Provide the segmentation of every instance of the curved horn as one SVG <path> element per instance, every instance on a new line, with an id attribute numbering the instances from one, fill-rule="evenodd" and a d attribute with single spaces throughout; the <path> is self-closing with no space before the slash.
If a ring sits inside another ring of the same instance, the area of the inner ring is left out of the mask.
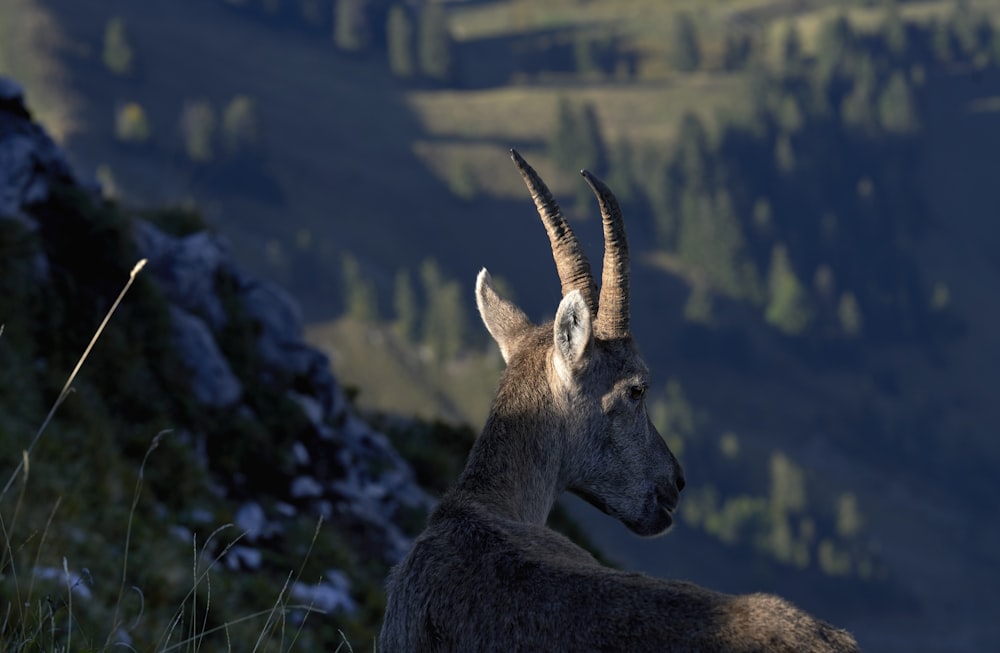
<path id="1" fill-rule="evenodd" d="M 511 157 L 523 178 L 529 190 L 549 237 L 553 255 L 562 286 L 562 297 L 575 289 L 580 289 L 592 315 L 598 312 L 597 289 L 589 263 L 578 241 L 548 188 L 535 171 L 521 156 L 516 150 L 510 149 Z"/>
<path id="2" fill-rule="evenodd" d="M 598 304 L 599 308 L 594 325 L 595 332 L 604 339 L 625 338 L 629 333 L 630 274 L 629 269 L 630 262 L 627 239 L 620 207 L 614 195 L 602 181 L 584 169 L 581 173 L 598 199 L 601 212 L 605 243 L 600 296 Z"/>

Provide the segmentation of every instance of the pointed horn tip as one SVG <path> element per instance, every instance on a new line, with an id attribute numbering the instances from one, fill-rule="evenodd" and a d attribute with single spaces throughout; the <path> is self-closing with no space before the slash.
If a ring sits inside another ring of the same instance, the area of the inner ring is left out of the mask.
<path id="1" fill-rule="evenodd" d="M 594 192 L 599 196 L 609 191 L 605 183 L 591 172 L 585 169 L 584 169 L 579 172 Z"/>

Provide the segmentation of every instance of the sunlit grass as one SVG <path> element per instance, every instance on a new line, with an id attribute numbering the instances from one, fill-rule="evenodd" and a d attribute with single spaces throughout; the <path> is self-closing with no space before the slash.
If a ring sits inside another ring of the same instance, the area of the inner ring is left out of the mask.
<path id="1" fill-rule="evenodd" d="M 0 5 L 0 75 L 8 76 L 24 86 L 31 100 L 29 108 L 44 123 L 57 141 L 61 141 L 76 128 L 74 114 L 78 105 L 68 88 L 66 76 L 58 58 L 58 53 L 68 47 L 57 24 L 45 9 L 33 0 L 4 0 Z"/>

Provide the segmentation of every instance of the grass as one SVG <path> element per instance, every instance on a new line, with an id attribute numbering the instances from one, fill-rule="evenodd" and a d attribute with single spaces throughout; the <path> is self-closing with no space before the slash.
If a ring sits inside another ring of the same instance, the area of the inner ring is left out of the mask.
<path id="1" fill-rule="evenodd" d="M 418 119 L 426 136 L 415 142 L 415 153 L 440 178 L 445 179 L 455 157 L 469 161 L 479 185 L 491 196 L 520 200 L 524 193 L 523 182 L 515 175 L 497 174 L 497 162 L 505 160 L 510 145 L 519 143 L 542 144 L 542 148 L 534 148 L 532 160 L 545 160 L 548 138 L 554 131 L 558 103 L 563 96 L 575 104 L 592 103 L 599 117 L 607 143 L 625 140 L 638 144 L 656 143 L 658 147 L 671 143 L 681 117 L 688 112 L 697 113 L 711 128 L 720 109 L 735 106 L 735 99 L 744 95 L 745 77 L 733 75 L 692 75 L 679 78 L 668 84 L 573 84 L 562 86 L 542 85 L 508 86 L 495 89 L 464 91 L 414 91 L 408 94 L 407 103 Z M 571 193 L 578 180 L 574 170 L 546 176 L 555 192 Z"/>
<path id="2" fill-rule="evenodd" d="M 84 529 L 74 537 L 96 538 L 96 533 L 87 533 L 85 524 L 66 524 L 61 513 L 63 498 L 57 496 L 40 529 L 31 526 L 32 504 L 39 503 L 28 492 L 33 469 L 41 467 L 35 453 L 54 416 L 72 392 L 74 381 L 146 261 L 142 259 L 133 269 L 126 284 L 98 326 L 38 430 L 26 447 L 0 494 L 0 504 L 13 500 L 13 508 L 0 511 L 0 533 L 3 543 L 0 562 L 5 584 L 4 603 L 0 603 L 0 648 L 14 653 L 128 650 L 174 651 L 231 650 L 275 651 L 312 650 L 316 645 L 303 636 L 307 617 L 318 609 L 290 601 L 290 585 L 301 577 L 319 535 L 322 519 L 318 523 L 298 571 L 290 573 L 270 607 L 219 622 L 213 615 L 213 572 L 241 538 L 239 534 L 218 548 L 212 542 L 232 526 L 227 524 L 216 529 L 199 545 L 196 534 L 192 538 L 189 587 L 174 610 L 164 615 L 153 614 L 153 601 L 141 587 L 129 583 L 136 571 L 129 567 L 135 551 L 137 518 L 147 466 L 168 432 L 157 433 L 144 455 L 137 473 L 126 520 L 123 547 L 117 548 L 121 577 L 117 587 L 107 581 L 116 563 L 114 556 L 100 561 L 100 567 L 81 567 L 66 550 L 53 556 L 52 548 L 62 548 L 60 531 Z M 243 633 L 248 627 L 257 631 L 250 641 Z M 161 557 L 155 563 L 169 567 L 170 561 Z M 29 530 L 26 536 L 18 535 L 23 526 Z M 339 649 L 349 645 L 344 635 Z M 62 564 L 45 564 L 54 557 Z M 253 640 L 252 649 L 243 645 Z M 158 556 L 167 551 L 161 545 Z M 142 622 L 153 622 L 151 629 Z M 149 587 L 158 593 L 163 588 Z"/>
<path id="3" fill-rule="evenodd" d="M 517 198 L 518 206 L 529 214 L 517 176 L 504 173 L 507 145 L 527 143 L 549 180 L 552 167 L 544 161 L 546 131 L 558 93 L 595 100 L 611 141 L 622 135 L 647 140 L 667 139 L 680 106 L 691 106 L 710 114 L 729 97 L 727 78 L 710 73 L 671 77 L 652 63 L 639 70 L 657 84 L 603 79 L 582 83 L 554 76 L 522 80 L 505 88 L 468 90 L 406 89 L 388 78 L 379 62 L 343 62 L 321 40 L 286 39 L 247 23 L 223 24 L 211 3 L 191 4 L 191 38 L 170 44 L 178 25 L 157 15 L 164 5 L 151 2 L 149 20 L 166 28 L 160 33 L 148 26 L 140 48 L 150 66 L 147 85 L 123 86 L 100 76 L 91 57 L 78 66 L 78 86 L 94 89 L 88 135 L 75 143 L 78 156 L 87 162 L 109 161 L 128 191 L 147 200 L 196 193 L 205 200 L 208 216 L 236 241 L 240 256 L 295 290 L 318 288 L 312 297 L 328 302 L 341 248 L 363 252 L 374 267 L 389 271 L 431 254 L 442 260 L 490 262 L 483 253 L 504 248 L 449 236 L 454 205 L 444 184 L 456 161 L 472 168 L 476 186 L 485 196 Z M 906 401 L 881 397 L 865 376 L 832 372 L 822 378 L 792 364 L 787 353 L 762 343 L 759 350 L 765 378 L 749 384 L 747 375 L 684 360 L 684 353 L 661 351 L 676 343 L 674 321 L 663 320 L 662 329 L 639 340 L 661 350 L 655 367 L 691 379 L 691 394 L 713 414 L 724 415 L 743 440 L 785 445 L 841 484 L 857 489 L 895 570 L 923 597 L 943 596 L 961 607 L 970 587 L 985 596 L 984 580 L 965 574 L 956 555 L 972 528 L 985 543 L 995 529 L 968 523 L 950 511 L 940 487 L 924 487 L 903 472 L 888 481 L 866 460 L 845 460 L 818 447 L 825 438 L 835 440 L 839 413 L 849 413 L 865 393 L 902 408 Z M 177 98 L 215 94 L 213 101 L 222 102 L 233 92 L 251 92 L 260 102 L 273 146 L 271 163 L 287 197 L 285 204 L 266 206 L 200 189 L 169 161 L 168 137 L 174 127 Z M 608 3 L 582 3 L 574 14 L 568 2 L 545 3 L 473 3 L 456 11 L 456 21 L 469 25 L 462 38 L 548 26 L 563 26 L 607 10 Z M 403 411 L 403 396 L 420 404 L 441 386 L 417 380 L 403 367 L 379 379 L 371 371 L 379 347 L 357 345 L 367 337 L 360 329 L 338 344 L 341 377 L 366 388 L 359 399 Z M 903 385 L 905 392 L 925 392 L 927 401 L 959 401 L 970 379 L 985 379 L 989 329 L 978 329 L 971 334 L 958 362 L 950 353 L 948 370 L 917 361 Z M 107 147 L 108 118 L 113 101 L 131 94 L 157 110 L 158 144 L 168 156 L 155 162 Z M 735 15 L 763 16 L 764 28 L 789 19 L 801 23 L 808 49 L 823 12 L 816 1 L 797 13 L 766 14 L 781 3 L 739 0 L 700 4 L 699 25 L 711 31 Z M 953 283 L 955 302 L 981 311 L 992 304 L 975 300 L 990 273 L 986 259 L 964 255 L 961 275 L 978 283 Z M 69 18 L 59 20 L 93 51 L 105 17 L 68 0 L 53 0 Z M 474 214 L 478 224 L 519 228 L 493 208 L 462 204 L 462 215 Z M 662 315 L 673 309 L 664 275 L 661 290 L 635 284 Z M 650 61 L 659 56 L 651 42 L 664 34 L 665 14 L 646 17 Z M 902 3 L 907 16 L 937 16 L 946 2 Z M 525 22 L 505 28 L 501 20 L 475 11 L 501 11 L 526 10 Z M 46 508 L 29 544 L 34 547 L 50 514 L 64 515 L 75 498 L 69 495 L 55 513 Z M 895 370 L 901 351 L 875 352 L 873 365 Z M 463 388 L 483 401 L 492 395 L 492 374 L 484 371 L 476 378 L 489 388 Z M 618 3 L 622 16 L 637 15 L 653 3 L 636 0 Z M 974 392 L 975 403 L 956 420 L 973 422 L 988 403 Z M 876 14 L 857 10 L 853 2 L 846 4 L 857 23 L 872 25 Z M 141 11 L 122 5 L 136 27 L 143 25 Z M 553 186 L 566 189 L 570 173 L 552 176 Z M 302 272 L 295 263 L 311 258 L 323 262 Z M 996 13 L 999 4 L 982 1 L 972 4 Z M 295 244 L 303 230 L 310 236 L 308 248 Z M 165 62 L 177 60 L 182 68 L 172 75 Z M 538 236 L 536 224 L 524 221 L 532 239 Z M 332 189 L 330 179 L 348 180 Z M 21 0 L 17 6 L 43 6 Z M 57 558 L 48 566 L 62 569 Z"/>
<path id="4" fill-rule="evenodd" d="M 500 372 L 500 358 L 492 348 L 483 353 L 467 352 L 457 361 L 442 364 L 416 352 L 413 344 L 402 342 L 390 326 L 363 324 L 349 318 L 311 326 L 307 331 L 307 341 L 329 354 L 337 378 L 349 380 L 360 392 L 356 399 L 357 404 L 364 410 L 414 416 L 426 420 L 442 419 L 454 423 L 480 424 L 485 420 Z"/>
<path id="5" fill-rule="evenodd" d="M 115 9 L 126 23 L 140 63 L 136 80 L 121 80 L 102 68 L 100 57 L 104 28 L 110 16 L 69 0 L 14 0 L 21 6 L 49 16 L 73 48 L 58 50 L 42 42 L 25 43 L 23 61 L 51 61 L 65 72 L 58 88 L 86 90 L 86 102 L 72 107 L 71 114 L 83 129 L 74 131 L 70 143 L 85 172 L 105 165 L 127 201 L 168 205 L 196 197 L 208 220 L 232 238 L 236 251 L 256 272 L 276 280 L 305 298 L 307 314 L 326 317 L 315 279 L 336 279 L 341 251 L 360 252 L 387 275 L 430 256 L 446 262 L 453 273 L 482 264 L 482 249 L 456 248 L 452 240 L 467 201 L 456 199 L 453 191 L 483 199 L 523 197 L 519 179 L 507 169 L 506 148 L 516 145 L 531 155 L 533 163 L 546 167 L 546 147 L 558 97 L 595 103 L 608 142 L 624 139 L 659 148 L 669 143 L 680 114 L 693 109 L 710 123 L 719 107 L 734 107 L 744 81 L 739 76 L 705 73 L 677 76 L 655 68 L 663 61 L 664 35 L 677 8 L 695 9 L 714 43 L 716 29 L 736 7 L 765 7 L 766 2 L 719 3 L 704 7 L 692 1 L 663 4 L 640 0 L 623 2 L 481 3 L 453 9 L 453 27 L 466 40 L 486 38 L 493 32 L 536 30 L 559 25 L 606 29 L 637 41 L 642 63 L 634 79 L 543 77 L 494 88 L 457 90 L 408 87 L 391 78 L 379 56 L 360 61 L 341 58 L 327 39 L 280 33 L 251 19 L 239 19 L 221 2 L 188 3 L 181 13 L 170 3 L 123 4 Z M 179 163 L 175 133 L 183 101 L 204 97 L 219 110 L 236 94 L 249 95 L 258 105 L 268 157 L 266 169 L 282 197 L 270 202 L 214 189 L 200 182 L 200 172 Z M 147 112 L 154 134 L 145 151 L 112 146 L 112 117 L 118 104 L 137 101 Z M 47 75 L 0 65 L 20 75 L 31 98 L 37 96 Z M 495 201 L 475 204 L 482 225 L 505 218 Z M 579 183 L 572 171 L 551 176 L 559 193 Z M 14 27 L 27 14 L 19 11 L 7 20 Z M 332 189 L 330 179 L 349 180 Z"/>
<path id="6" fill-rule="evenodd" d="M 127 24 L 140 61 L 139 78 L 130 82 L 115 77 L 99 63 L 103 31 L 110 16 L 69 0 L 11 0 L 0 13 L 0 69 L 21 78 L 41 116 L 60 139 L 72 136 L 74 155 L 90 170 L 105 165 L 127 198 L 159 204 L 198 199 L 209 222 L 221 228 L 233 241 L 239 257 L 304 298 L 309 317 L 330 317 L 315 280 L 337 278 L 340 252 L 358 252 L 385 275 L 432 255 L 454 271 L 478 267 L 487 248 L 457 248 L 451 238 L 470 199 L 522 198 L 518 176 L 505 173 L 506 149 L 514 144 L 532 156 L 533 163 L 548 167 L 546 148 L 559 96 L 595 104 L 607 142 L 627 139 L 644 147 L 666 147 L 683 112 L 695 111 L 711 125 L 719 109 L 739 112 L 745 76 L 718 72 L 715 62 L 726 28 L 748 24 L 774 38 L 788 19 L 800 24 L 807 49 L 820 20 L 838 9 L 817 0 L 789 7 L 777 0 L 735 0 L 728 2 L 625 0 L 621 2 L 521 1 L 458 4 L 452 8 L 452 26 L 461 44 L 558 28 L 594 30 L 619 36 L 639 53 L 639 67 L 633 77 L 552 75 L 520 76 L 496 88 L 447 89 L 408 87 L 393 80 L 379 56 L 360 61 L 339 57 L 327 39 L 277 32 L 253 20 L 236 18 L 222 2 L 189 3 L 181 13 L 165 1 L 116 8 Z M 271 202 L 211 188 L 200 181 L 201 173 L 178 163 L 175 135 L 182 102 L 205 97 L 219 110 L 236 94 L 250 95 L 259 107 L 268 157 L 266 169 L 282 197 Z M 688 75 L 676 74 L 665 67 L 668 31 L 677 11 L 693 11 L 704 38 L 708 70 Z M 152 145 L 143 151 L 112 146 L 112 116 L 117 105 L 134 101 L 146 108 L 153 128 Z M 569 192 L 578 182 L 571 170 L 548 175 L 556 192 Z M 924 16 L 943 10 L 945 2 L 902 4 L 903 13 Z M 482 224 L 503 218 L 494 201 L 474 202 Z M 842 4 L 858 24 L 871 24 L 879 12 Z M 69 102 L 74 89 L 87 89 L 87 102 Z M 331 190 L 329 179 L 349 180 Z"/>

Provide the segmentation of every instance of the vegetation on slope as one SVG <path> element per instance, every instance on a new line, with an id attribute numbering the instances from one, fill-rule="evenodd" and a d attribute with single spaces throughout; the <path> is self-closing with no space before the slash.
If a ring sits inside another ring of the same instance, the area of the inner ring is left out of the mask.
<path id="1" fill-rule="evenodd" d="M 964 254 L 994 241 L 982 218 L 990 204 L 953 155 L 936 162 L 930 152 L 986 151 L 978 165 L 986 171 L 999 55 L 994 2 L 787 3 L 747 0 L 712 4 L 628 2 L 517 1 L 449 4 L 451 75 L 435 78 L 418 69 L 419 11 L 384 2 L 218 2 L 185 4 L 182 14 L 151 3 L 141 12 L 120 8 L 138 77 L 122 77 L 98 61 L 112 19 L 61 0 L 45 1 L 80 48 L 59 60 L 94 97 L 82 115 L 90 130 L 73 141 L 74 150 L 130 195 L 191 193 L 236 241 L 240 252 L 308 298 L 312 315 L 352 314 L 329 330 L 344 373 L 370 408 L 417 410 L 479 422 L 497 362 L 469 327 L 432 345 L 418 327 L 404 335 L 387 321 L 408 322 L 395 301 L 398 276 L 434 256 L 444 279 L 471 280 L 475 269 L 523 246 L 510 280 L 534 315 L 550 309 L 551 292 L 536 281 L 546 262 L 535 224 L 509 216 L 529 212 L 517 175 L 497 174 L 510 144 L 527 151 L 562 197 L 579 190 L 570 169 L 587 165 L 605 174 L 624 198 L 638 263 L 636 290 L 650 288 L 635 327 L 654 367 L 677 380 L 657 388 L 659 420 L 692 473 L 684 519 L 735 552 L 755 550 L 793 569 L 802 567 L 868 584 L 903 579 L 923 601 L 935 600 L 938 586 L 961 602 L 975 579 L 942 562 L 967 532 L 979 532 L 995 502 L 989 489 L 1000 452 L 983 425 L 996 421 L 980 392 L 994 384 L 982 361 L 989 349 L 990 297 L 980 284 L 993 273 Z M 254 158 L 226 155 L 225 116 L 238 97 L 251 99 L 250 120 L 260 148 Z M 472 294 L 450 280 L 441 284 L 439 309 Z M 349 259 L 367 291 L 335 293 L 333 278 L 350 282 Z M 586 200 L 563 201 L 584 234 L 594 223 L 583 218 Z M 118 115 L 132 119 L 116 147 L 107 147 Z M 187 24 L 183 48 L 163 37 L 177 21 Z M 337 15 L 360 21 L 355 34 L 338 31 Z M 985 567 L 996 562 L 987 545 L 972 544 Z M 937 525 L 940 543 L 926 542 L 924 520 Z M 418 288 L 420 311 L 431 307 Z"/>
<path id="2" fill-rule="evenodd" d="M 362 641 L 371 638 L 380 620 L 381 583 L 388 567 L 383 560 L 357 557 L 365 535 L 334 523 L 319 524 L 303 510 L 282 537 L 265 544 L 264 563 L 245 567 L 236 551 L 248 535 L 231 525 L 246 495 L 267 502 L 283 479 L 282 465 L 306 421 L 299 406 L 285 406 L 273 382 L 259 382 L 252 322 L 231 305 L 228 359 L 236 363 L 258 415 L 239 416 L 201 404 L 191 393 L 187 372 L 176 353 L 166 303 L 158 286 L 141 274 L 104 332 L 51 423 L 44 418 L 139 255 L 132 241 L 132 218 L 115 204 L 97 202 L 80 190 L 66 185 L 27 211 L 41 228 L 10 217 L 0 220 L 0 314 L 4 323 L 0 339 L 0 454 L 10 489 L 0 499 L 3 533 L 0 593 L 7 615 L 0 636 L 4 650 L 57 650 L 72 643 L 72 650 L 100 650 L 123 643 L 142 650 L 169 650 L 173 647 L 247 648 L 258 642 L 258 650 L 311 650 L 343 641 L 340 630 Z M 313 599 L 290 594 L 292 584 L 324 577 L 330 569 L 349 569 L 353 598 L 362 610 L 340 615 L 311 615 Z M 202 228 L 199 217 L 174 210 L 146 213 L 144 218 L 170 230 Z M 238 480 L 254 484 L 251 496 Z"/>

